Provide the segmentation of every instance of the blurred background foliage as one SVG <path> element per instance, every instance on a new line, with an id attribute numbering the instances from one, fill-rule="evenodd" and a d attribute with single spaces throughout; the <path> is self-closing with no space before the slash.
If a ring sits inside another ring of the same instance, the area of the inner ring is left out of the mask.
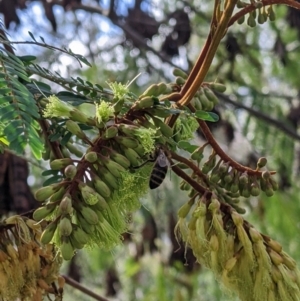
<path id="1" fill-rule="evenodd" d="M 220 96 L 220 103 L 216 109 L 221 121 L 211 127 L 223 149 L 235 159 L 254 168 L 258 157 L 267 156 L 269 168 L 276 171 L 280 189 L 272 198 L 261 196 L 248 200 L 246 218 L 264 233 L 279 241 L 295 260 L 300 261 L 299 219 L 300 213 L 299 197 L 300 147 L 300 133 L 298 128 L 300 117 L 299 89 L 300 85 L 300 12 L 282 5 L 274 7 L 277 20 L 250 28 L 247 24 L 247 17 L 243 25 L 233 24 L 223 39 L 206 80 L 222 82 L 228 87 L 225 95 Z M 176 66 L 188 72 L 203 46 L 209 29 L 213 3 L 208 1 L 144 0 L 109 1 L 75 0 L 1 0 L 0 11 L 11 41 L 30 40 L 28 31 L 44 38 L 47 43 L 60 47 L 71 48 L 73 52 L 83 55 L 92 63 L 92 67 L 80 67 L 73 59 L 61 53 L 27 44 L 15 45 L 17 55 L 36 55 L 42 66 L 65 77 L 80 77 L 108 88 L 106 82 L 115 81 L 127 83 L 140 74 L 131 86 L 132 92 L 141 92 L 153 83 L 173 81 L 172 70 Z M 187 200 L 187 196 L 179 190 L 179 180 L 172 174 L 169 181 L 142 200 L 142 210 L 132 217 L 132 225 L 129 233 L 124 234 L 124 245 L 116 249 L 111 253 L 95 250 L 80 251 L 70 263 L 65 263 L 63 273 L 73 278 L 94 292 L 113 300 L 204 300 L 235 300 L 234 296 L 224 294 L 209 272 L 196 263 L 190 251 L 184 252 L 184 246 L 179 246 L 173 234 L 177 209 Z M 31 160 L 29 182 L 34 188 L 42 185 L 40 175 L 43 164 Z M 88 296 L 66 285 L 65 300 L 92 300 Z M 195 143 L 203 143 L 201 135 L 195 132 Z"/>

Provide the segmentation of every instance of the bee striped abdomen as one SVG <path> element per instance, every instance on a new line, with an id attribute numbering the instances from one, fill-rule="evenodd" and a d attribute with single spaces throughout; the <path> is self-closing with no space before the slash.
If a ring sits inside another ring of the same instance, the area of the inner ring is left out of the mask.
<path id="1" fill-rule="evenodd" d="M 150 189 L 154 189 L 160 186 L 165 178 L 168 170 L 168 166 L 163 166 L 163 167 L 156 164 L 153 169 L 150 178 L 149 185 Z"/>

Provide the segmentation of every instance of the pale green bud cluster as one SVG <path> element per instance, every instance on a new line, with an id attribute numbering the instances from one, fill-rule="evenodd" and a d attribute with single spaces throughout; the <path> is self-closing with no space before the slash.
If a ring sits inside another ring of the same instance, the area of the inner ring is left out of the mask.
<path id="1" fill-rule="evenodd" d="M 249 169 L 249 175 L 247 169 L 242 172 L 233 167 L 230 162 L 225 162 L 221 159 L 217 160 L 217 155 L 213 152 L 202 165 L 201 169 L 202 173 L 206 175 L 209 180 L 211 190 L 214 190 L 223 201 L 232 205 L 238 212 L 242 213 L 243 209 L 238 207 L 238 197 L 242 196 L 243 197 L 248 198 L 251 196 L 258 196 L 262 190 L 269 197 L 273 195 L 274 191 L 278 190 L 278 184 L 269 171 L 260 171 L 259 169 L 264 167 L 267 162 L 266 158 L 260 158 L 257 163 L 257 169 L 253 171 Z M 203 146 L 196 149 L 191 155 L 191 159 L 195 160 L 199 164 L 203 157 L 203 150 L 205 146 Z"/>
<path id="2" fill-rule="evenodd" d="M 65 179 L 59 183 L 41 188 L 36 193 L 36 199 L 45 203 L 34 212 L 33 216 L 36 221 L 40 221 L 44 219 L 51 221 L 42 233 L 41 242 L 45 244 L 55 242 L 60 249 L 62 257 L 66 260 L 72 259 L 75 250 L 83 247 L 88 244 L 96 244 L 106 249 L 110 249 L 121 242 L 121 234 L 126 231 L 128 214 L 138 209 L 140 205 L 139 198 L 147 192 L 150 169 L 147 166 L 139 170 L 132 169 L 141 165 L 154 150 L 157 136 L 161 139 L 171 137 L 172 131 L 156 114 L 160 116 L 165 112 L 163 106 L 151 107 L 145 109 L 145 119 L 131 124 L 119 123 L 101 128 L 97 125 L 99 133 L 96 143 L 90 146 L 81 160 L 74 160 L 69 157 L 51 160 L 50 165 L 51 169 L 63 172 Z M 69 119 L 65 124 L 67 130 L 85 142 L 88 137 L 75 121 Z M 154 127 L 148 128 L 142 125 L 147 120 Z"/>
<path id="3" fill-rule="evenodd" d="M 266 8 L 261 1 L 252 1 L 249 3 L 244 2 L 240 0 L 237 3 L 237 8 L 244 8 L 250 5 L 254 4 L 256 9 L 251 11 L 248 15 L 247 20 L 247 25 L 251 27 L 255 27 L 257 25 L 257 21 L 260 25 L 261 24 L 265 23 L 268 19 L 271 21 L 275 21 L 276 17 L 272 5 L 268 6 L 267 10 Z M 244 23 L 245 19 L 245 15 L 244 15 L 237 21 L 239 25 L 240 24 Z"/>
<path id="4" fill-rule="evenodd" d="M 233 209 L 230 206 L 220 203 L 213 195 L 211 199 L 201 198 L 197 201 L 194 209 L 192 212 L 192 203 L 185 204 L 178 212 L 179 221 L 176 227 L 177 235 L 183 239 L 187 245 L 191 247 L 195 256 L 200 263 L 212 270 L 216 277 L 224 286 L 238 295 L 241 300 L 246 301 L 277 300 L 297 300 L 299 295 L 300 285 L 300 274 L 295 261 L 285 253 L 279 243 L 260 233 L 251 225 L 247 222 Z"/>

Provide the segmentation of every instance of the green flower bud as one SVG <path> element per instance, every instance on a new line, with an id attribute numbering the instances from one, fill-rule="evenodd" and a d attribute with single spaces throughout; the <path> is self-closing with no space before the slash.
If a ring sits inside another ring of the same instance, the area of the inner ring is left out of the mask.
<path id="1" fill-rule="evenodd" d="M 191 159 L 200 162 L 204 156 L 203 155 L 204 148 L 202 147 L 200 147 L 196 149 L 191 155 Z"/>
<path id="2" fill-rule="evenodd" d="M 213 156 L 212 154 L 204 164 L 202 168 L 202 172 L 205 174 L 209 174 L 207 173 L 210 172 L 214 167 L 216 163 L 216 156 L 214 153 Z"/>
<path id="3" fill-rule="evenodd" d="M 199 99 L 203 108 L 203 110 L 208 111 L 212 110 L 214 106 L 214 103 L 209 100 L 204 92 L 203 87 L 199 87 L 201 88 L 198 90 Z"/>
<path id="4" fill-rule="evenodd" d="M 265 16 L 264 15 L 264 11 L 263 9 L 259 9 L 258 12 L 258 19 L 257 19 L 259 24 L 262 24 L 266 22 Z"/>
<path id="5" fill-rule="evenodd" d="M 111 192 L 110 188 L 97 176 L 95 175 L 93 175 L 93 183 L 96 190 L 102 197 L 106 198 L 110 196 Z"/>
<path id="6" fill-rule="evenodd" d="M 265 192 L 266 196 L 270 197 L 274 195 L 274 192 L 272 186 L 269 182 L 266 183 L 266 187 Z"/>
<path id="7" fill-rule="evenodd" d="M 239 184 L 244 187 L 244 186 L 248 184 L 248 176 L 247 172 L 244 172 L 239 178 Z"/>
<path id="8" fill-rule="evenodd" d="M 222 162 L 219 167 L 219 172 L 222 176 L 223 175 L 228 172 L 228 170 L 230 166 L 228 162 Z"/>
<path id="9" fill-rule="evenodd" d="M 75 240 L 79 243 L 84 245 L 88 242 L 89 238 L 89 236 L 86 232 L 76 225 L 73 224 L 74 230 L 73 228 L 73 233 L 72 233 Z"/>
<path id="10" fill-rule="evenodd" d="M 165 118 L 171 115 L 170 111 L 167 109 L 163 107 L 157 106 L 155 108 L 147 109 L 147 112 L 154 116 L 161 118 Z"/>
<path id="11" fill-rule="evenodd" d="M 221 178 L 220 174 L 216 173 L 212 173 L 210 176 L 210 181 L 213 183 L 217 183 L 220 179 Z"/>
<path id="12" fill-rule="evenodd" d="M 51 242 L 52 239 L 54 235 L 55 231 L 57 227 L 57 223 L 55 220 L 48 225 L 47 226 L 43 232 L 40 239 L 41 243 L 45 245 Z"/>
<path id="13" fill-rule="evenodd" d="M 173 129 L 169 126 L 166 124 L 161 120 L 155 117 L 152 117 L 152 119 L 156 127 L 158 127 L 163 135 L 168 138 L 172 137 L 173 133 Z"/>
<path id="14" fill-rule="evenodd" d="M 203 110 L 203 108 L 200 100 L 197 96 L 197 93 L 194 98 L 193 98 L 191 102 L 194 106 L 196 110 Z"/>
<path id="15" fill-rule="evenodd" d="M 226 86 L 220 83 L 209 83 L 209 87 L 213 90 L 217 92 L 224 93 L 226 90 Z"/>
<path id="16" fill-rule="evenodd" d="M 66 186 L 62 186 L 61 188 L 50 197 L 49 201 L 53 203 L 54 202 L 59 201 L 57 200 L 61 200 L 61 199 L 64 195 L 66 191 Z"/>
<path id="17" fill-rule="evenodd" d="M 33 219 L 37 221 L 41 221 L 43 219 L 47 217 L 53 212 L 57 205 L 50 203 L 45 206 L 39 208 L 34 211 L 33 215 Z"/>
<path id="18" fill-rule="evenodd" d="M 66 147 L 63 146 L 61 149 L 62 154 L 64 158 L 70 158 L 71 156 L 70 152 L 69 151 Z"/>
<path id="19" fill-rule="evenodd" d="M 140 157 L 137 153 L 136 151 L 131 148 L 130 148 L 125 147 L 121 149 L 123 150 L 125 156 L 130 162 L 133 167 L 135 167 L 139 165 L 140 164 L 140 160 L 139 162 Z"/>
<path id="20" fill-rule="evenodd" d="M 68 120 L 65 124 L 66 127 L 68 131 L 72 133 L 72 134 L 77 136 L 77 137 L 81 139 L 85 139 L 86 137 L 86 136 L 79 126 L 78 123 L 71 120 Z"/>
<path id="21" fill-rule="evenodd" d="M 253 196 L 258 196 L 260 193 L 260 189 L 257 183 L 252 183 L 250 189 L 250 194 Z"/>
<path id="22" fill-rule="evenodd" d="M 66 145 L 66 146 L 70 152 L 78 157 L 81 157 L 83 155 L 82 151 L 81 151 L 71 143 L 69 141 Z"/>
<path id="23" fill-rule="evenodd" d="M 58 211 L 58 215 L 68 214 L 72 214 L 73 210 L 72 204 L 72 200 L 70 194 L 66 194 L 62 200 L 59 205 Z"/>
<path id="24" fill-rule="evenodd" d="M 263 174 L 261 175 L 264 180 L 269 180 L 271 176 L 270 172 L 269 171 L 265 171 L 261 173 Z"/>
<path id="25" fill-rule="evenodd" d="M 249 198 L 251 195 L 249 189 L 246 187 L 245 186 L 242 190 L 241 195 L 246 198 Z"/>
<path id="26" fill-rule="evenodd" d="M 77 241 L 74 237 L 73 232 L 74 232 L 74 230 L 70 236 L 69 235 L 70 241 L 71 243 L 73 248 L 76 249 L 80 249 L 84 248 L 85 244 L 82 244 Z"/>
<path id="27" fill-rule="evenodd" d="M 157 93 L 156 91 L 157 96 L 159 96 L 163 94 L 171 93 L 173 91 L 172 86 L 168 84 L 168 85 L 162 82 L 158 84 L 157 85 Z"/>
<path id="28" fill-rule="evenodd" d="M 92 206 L 93 209 L 96 210 L 101 211 L 106 210 L 108 209 L 108 205 L 106 201 L 103 197 L 100 197 L 97 203 L 93 205 Z"/>
<path id="29" fill-rule="evenodd" d="M 217 97 L 213 92 L 213 91 L 209 89 L 209 88 L 205 86 L 204 88 L 203 86 L 203 90 L 205 94 L 205 95 L 209 101 L 213 103 L 215 105 L 216 105 L 220 102 L 219 101 Z"/>
<path id="30" fill-rule="evenodd" d="M 157 84 L 153 84 L 145 90 L 142 94 L 141 96 L 159 96 L 159 94 L 157 94 L 158 86 Z"/>
<path id="31" fill-rule="evenodd" d="M 103 166 L 103 167 L 100 168 L 100 171 L 99 176 L 107 185 L 113 189 L 118 189 L 119 187 L 118 181 L 117 180 L 110 172 L 107 168 Z"/>
<path id="32" fill-rule="evenodd" d="M 179 76 L 178 75 L 175 79 L 175 83 L 178 85 L 180 85 L 180 86 L 185 84 L 185 79 Z"/>
<path id="33" fill-rule="evenodd" d="M 70 238 L 67 236 L 63 236 L 61 239 L 61 243 L 60 248 L 61 254 L 64 260 L 69 260 L 73 257 L 74 253 L 74 249 L 70 241 Z"/>
<path id="34" fill-rule="evenodd" d="M 270 5 L 267 11 L 268 12 L 268 16 L 270 21 L 275 21 L 276 17 L 275 13 L 274 12 L 273 7 L 274 6 Z"/>
<path id="35" fill-rule="evenodd" d="M 52 185 L 43 187 L 39 189 L 35 192 L 35 198 L 36 200 L 41 202 L 46 200 L 47 199 L 57 191 L 59 190 L 60 186 L 61 185 L 55 184 Z"/>
<path id="36" fill-rule="evenodd" d="M 111 173 L 111 174 L 117 178 L 120 178 L 122 176 L 122 172 L 126 171 L 126 169 L 122 166 L 114 161 L 109 159 L 105 160 L 102 160 L 103 163 Z"/>
<path id="37" fill-rule="evenodd" d="M 255 27 L 256 26 L 256 22 L 255 18 L 252 13 L 249 13 L 249 15 L 247 21 L 248 26 L 253 27 Z"/>
<path id="38" fill-rule="evenodd" d="M 134 137 L 137 129 L 139 129 L 139 127 L 135 125 L 120 124 L 118 127 L 121 132 L 125 134 L 125 135 L 130 137 Z"/>
<path id="39" fill-rule="evenodd" d="M 128 168 L 130 167 L 130 161 L 124 156 L 114 151 L 112 153 L 111 151 L 110 157 L 111 159 L 120 165 L 127 169 Z"/>
<path id="40" fill-rule="evenodd" d="M 124 146 L 129 148 L 133 148 L 137 147 L 139 143 L 138 142 L 137 140 L 132 138 L 121 136 L 117 136 L 113 138 L 117 141 L 116 142 Z"/>
<path id="41" fill-rule="evenodd" d="M 135 102 L 134 106 L 132 108 L 135 110 L 143 109 L 152 107 L 154 104 L 154 99 L 150 96 L 144 96 L 144 97 Z"/>
<path id="42" fill-rule="evenodd" d="M 173 70 L 173 74 L 176 78 L 176 76 L 180 77 L 184 79 L 187 79 L 188 78 L 188 74 L 186 73 L 182 70 L 178 68 L 174 68 Z"/>
<path id="43" fill-rule="evenodd" d="M 94 225 L 98 224 L 99 220 L 97 215 L 93 209 L 90 208 L 92 207 L 82 206 L 80 212 L 84 218 L 89 224 Z"/>
<path id="44" fill-rule="evenodd" d="M 97 161 L 98 160 L 98 156 L 96 152 L 92 151 L 90 152 L 88 152 L 85 156 L 85 160 L 91 163 L 93 163 Z"/>
<path id="45" fill-rule="evenodd" d="M 259 159 L 257 163 L 257 169 L 259 169 L 265 166 L 266 166 L 267 162 L 267 158 L 263 157 L 259 158 Z"/>
<path id="46" fill-rule="evenodd" d="M 85 124 L 91 124 L 95 123 L 92 119 L 87 116 L 87 115 L 75 108 L 72 108 L 74 109 L 70 111 L 70 119 L 77 122 Z"/>
<path id="47" fill-rule="evenodd" d="M 181 207 L 178 211 L 177 214 L 179 218 L 186 218 L 186 217 L 190 211 L 190 210 L 193 205 L 189 202 L 188 202 L 183 205 Z"/>
<path id="48" fill-rule="evenodd" d="M 115 137 L 118 133 L 118 128 L 114 126 L 109 126 L 111 127 L 107 128 L 103 136 L 104 139 L 110 139 Z"/>
<path id="49" fill-rule="evenodd" d="M 89 205 L 93 205 L 100 201 L 98 200 L 103 198 L 91 187 L 90 187 L 86 184 L 82 182 L 78 184 L 78 186 L 81 192 L 82 197 L 85 203 Z"/>
<path id="50" fill-rule="evenodd" d="M 70 158 L 63 158 L 61 159 L 56 159 L 50 162 L 50 166 L 52 170 L 60 170 L 73 163 L 73 160 Z"/>
<path id="51" fill-rule="evenodd" d="M 76 176 L 77 172 L 77 167 L 73 165 L 68 165 L 65 169 L 64 171 L 65 177 L 69 179 L 73 179 Z"/>
<path id="52" fill-rule="evenodd" d="M 61 235 L 65 236 L 69 236 L 72 232 L 72 227 L 70 219 L 67 217 L 63 217 L 62 219 L 61 217 L 58 227 L 59 230 Z"/>
<path id="53" fill-rule="evenodd" d="M 77 218 L 78 224 L 84 231 L 85 232 L 88 234 L 93 234 L 93 233 L 95 229 L 95 225 L 92 225 L 87 222 L 83 217 L 81 214 L 77 214 Z M 73 232 L 74 234 L 74 229 Z"/>

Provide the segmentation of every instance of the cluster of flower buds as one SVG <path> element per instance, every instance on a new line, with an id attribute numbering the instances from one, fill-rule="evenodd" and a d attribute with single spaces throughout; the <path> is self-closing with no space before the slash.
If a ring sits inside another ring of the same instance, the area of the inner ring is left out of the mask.
<path id="1" fill-rule="evenodd" d="M 247 25 L 251 27 L 255 27 L 256 25 L 256 21 L 260 24 L 266 23 L 265 22 L 269 19 L 270 21 L 274 21 L 276 17 L 272 5 L 268 6 L 267 10 L 266 8 L 261 1 L 251 1 L 251 3 L 247 3 L 240 0 L 237 3 L 237 8 L 244 8 L 250 5 L 254 4 L 255 8 L 255 9 L 251 11 L 248 15 L 247 21 Z M 237 20 L 238 24 L 240 24 L 244 23 L 245 19 L 245 15 L 244 15 Z"/>
<path id="2" fill-rule="evenodd" d="M 63 176 L 61 182 L 43 187 L 36 192 L 35 198 L 44 204 L 35 211 L 33 216 L 36 221 L 47 219 L 49 223 L 42 233 L 41 242 L 45 244 L 55 242 L 60 249 L 62 256 L 65 260 L 71 259 L 76 249 L 82 248 L 87 244 L 94 244 L 109 249 L 120 243 L 122 233 L 126 231 L 128 214 L 140 207 L 139 197 L 147 192 L 150 172 L 150 168 L 136 168 L 143 164 L 155 149 L 157 143 L 165 144 L 173 136 L 173 129 L 163 122 L 163 118 L 170 116 L 172 112 L 164 106 L 159 104 L 157 97 L 171 91 L 169 86 L 164 84 L 150 86 L 131 106 L 130 111 L 134 120 L 127 119 L 118 107 L 120 99 L 124 105 L 125 100 L 119 95 L 115 97 L 115 101 L 113 105 L 103 101 L 96 107 L 96 118 L 88 118 L 89 126 L 85 128 L 79 124 L 88 120 L 79 121 L 68 113 L 63 103 L 56 99 L 47 106 L 47 116 L 51 116 L 57 107 L 68 119 L 62 123 L 63 130 L 75 136 L 85 144 L 89 146 L 80 160 L 72 159 L 70 155 L 55 159 L 50 158 L 50 165 L 51 171 L 63 172 Z M 94 127 L 96 134 L 91 140 L 90 131 Z M 70 148 L 71 142 L 65 143 L 65 148 Z M 115 114 L 119 114 L 119 120 L 113 118 Z M 72 107 L 72 112 L 78 111 Z"/>
<path id="3" fill-rule="evenodd" d="M 221 188 L 230 193 L 232 198 L 242 196 L 246 198 L 253 196 L 258 196 L 262 190 L 268 196 L 272 196 L 278 188 L 278 184 L 269 171 L 261 171 L 260 169 L 266 166 L 267 160 L 264 156 L 258 160 L 256 170 L 247 169 L 241 172 L 232 166 L 230 162 L 225 162 L 219 158 L 217 163 L 217 154 L 213 152 L 203 164 L 201 169 L 203 174 L 207 175 L 212 187 Z M 200 147 L 192 153 L 191 158 L 199 162 L 203 157 L 203 152 L 204 148 Z M 227 198 L 225 201 L 228 202 Z"/>
<path id="4" fill-rule="evenodd" d="M 251 225 L 247 222 L 230 206 L 219 202 L 215 196 L 210 199 L 206 199 L 203 195 L 197 202 L 191 201 L 182 206 L 178 212 L 179 220 L 176 229 L 178 234 L 192 249 L 198 261 L 213 271 L 218 280 L 228 289 L 232 292 L 236 292 L 240 299 L 246 301 L 275 300 L 297 300 L 299 295 L 300 285 L 300 273 L 296 266 L 296 262 L 283 251 L 279 243 L 260 233 Z M 194 205 L 196 202 L 195 209 L 191 212 Z"/>
<path id="5" fill-rule="evenodd" d="M 205 82 L 200 87 L 191 101 L 191 103 L 195 108 L 196 110 L 211 111 L 214 107 L 216 105 L 219 103 L 218 97 L 215 95 L 214 90 L 215 92 L 224 93 L 226 90 L 226 86 L 222 84 L 213 82 Z M 173 74 L 176 78 L 175 80 L 176 84 L 180 86 L 184 84 L 187 78 L 187 74 L 183 71 L 179 69 L 174 69 Z"/>
<path id="6" fill-rule="evenodd" d="M 41 232 L 41 226 L 34 221 L 25 217 L 16 216 L 12 216 L 1 222 L 0 257 L 0 277 L 1 281 L 0 292 L 0 300 L 33 300 L 42 301 L 44 295 L 56 295 L 57 298 L 62 295 L 63 286 L 64 282 L 64 278 L 58 276 L 61 260 L 60 256 L 56 256 L 56 251 L 53 245 L 42 246 L 36 241 L 40 238 Z M 58 280 L 59 292 L 55 291 L 51 283 Z"/>
<path id="7" fill-rule="evenodd" d="M 222 93 L 226 91 L 226 87 L 222 84 L 218 83 L 203 83 L 203 85 L 199 88 L 191 102 L 197 111 L 198 110 L 211 111 L 219 102 L 218 98 L 213 91 Z"/>

